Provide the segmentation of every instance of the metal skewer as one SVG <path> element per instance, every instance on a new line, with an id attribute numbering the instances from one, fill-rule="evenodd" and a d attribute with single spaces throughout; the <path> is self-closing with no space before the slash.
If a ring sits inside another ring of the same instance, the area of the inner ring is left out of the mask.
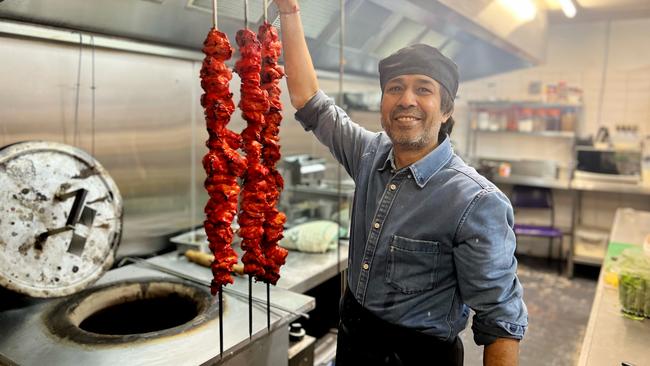
<path id="1" fill-rule="evenodd" d="M 220 358 L 223 359 L 223 325 L 223 287 L 224 286 L 220 285 L 218 290 L 219 316 L 219 329 L 220 351 Z"/>
<path id="2" fill-rule="evenodd" d="M 249 280 L 248 296 L 249 294 L 249 338 L 252 338 L 252 311 L 252 276 L 250 273 L 248 278 Z"/>
<path id="3" fill-rule="evenodd" d="M 245 28 L 248 29 L 248 0 L 244 0 L 244 16 Z"/>
<path id="4" fill-rule="evenodd" d="M 212 0 L 213 14 L 213 28 L 216 29 L 218 28 L 217 11 L 217 0 Z"/>
<path id="5" fill-rule="evenodd" d="M 267 306 L 267 331 L 270 332 L 270 286 L 269 282 L 266 282 L 266 286 Z M 268 23 L 268 2 L 269 1 L 265 0 L 263 2 L 263 8 L 264 24 Z"/>
<path id="6" fill-rule="evenodd" d="M 249 300 L 249 338 L 253 339 L 252 338 L 252 328 L 253 324 L 252 313 L 252 276 L 249 272 L 248 277 L 249 275 L 248 280 L 249 284 L 248 288 L 249 294 L 248 292 Z M 248 29 L 248 1 L 244 0 L 244 21 L 245 29 Z"/>
<path id="7" fill-rule="evenodd" d="M 223 333 L 223 291 L 224 289 L 222 285 L 219 285 L 218 292 L 219 321 L 219 338 L 220 354 L 220 358 L 223 359 L 223 349 L 224 345 L 223 338 L 224 340 Z M 218 21 L 217 4 L 217 0 L 212 0 L 213 20 L 213 27 L 216 31 L 218 28 Z"/>
<path id="8" fill-rule="evenodd" d="M 267 281 L 266 286 L 267 304 L 267 331 L 271 332 L 270 331 L 270 285 Z"/>
<path id="9" fill-rule="evenodd" d="M 219 318 L 219 336 L 220 358 L 223 359 L 223 349 L 224 345 L 223 338 L 224 340 L 223 333 L 223 327 L 224 329 L 223 320 L 223 287 L 220 283 L 218 290 L 218 296 Z M 213 14 L 213 27 L 215 30 L 218 29 L 218 21 L 217 4 L 217 0 L 212 0 Z"/>
<path id="10" fill-rule="evenodd" d="M 269 1 L 265 0 L 263 2 L 264 12 L 263 10 L 264 18 L 264 23 L 268 23 L 268 2 Z"/>
<path id="11" fill-rule="evenodd" d="M 153 263 L 147 261 L 140 258 L 132 257 L 125 257 L 118 263 L 117 267 L 122 267 L 124 263 L 129 262 L 142 265 L 166 274 L 183 279 L 203 287 L 209 287 L 211 286 L 209 282 L 200 280 L 181 272 Z M 277 304 L 271 304 L 271 307 L 276 309 L 299 317 L 304 317 L 306 320 L 310 318 L 309 314 L 294 311 Z M 248 295 L 242 292 L 233 289 L 223 288 L 224 293 L 243 299 L 248 298 Z M 257 303 L 261 306 L 267 302 L 254 296 L 252 297 L 253 303 Z"/>

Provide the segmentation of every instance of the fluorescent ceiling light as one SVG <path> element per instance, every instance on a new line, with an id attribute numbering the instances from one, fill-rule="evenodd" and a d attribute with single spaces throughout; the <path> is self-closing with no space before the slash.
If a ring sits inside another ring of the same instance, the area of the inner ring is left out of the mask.
<path id="1" fill-rule="evenodd" d="M 510 9 L 515 16 L 522 21 L 530 21 L 534 19 L 536 15 L 537 9 L 535 5 L 532 0 L 500 0 L 501 3 L 509 9 Z"/>
<path id="2" fill-rule="evenodd" d="M 571 18 L 573 18 L 576 14 L 576 8 L 572 0 L 558 0 L 561 6 L 562 10 L 566 17 Z"/>

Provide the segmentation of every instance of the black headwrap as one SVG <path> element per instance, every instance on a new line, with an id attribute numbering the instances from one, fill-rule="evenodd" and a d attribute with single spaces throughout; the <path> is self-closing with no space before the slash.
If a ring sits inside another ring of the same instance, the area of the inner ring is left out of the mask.
<path id="1" fill-rule="evenodd" d="M 431 46 L 423 44 L 415 44 L 401 49 L 389 56 L 383 59 L 379 63 L 380 82 L 382 93 L 387 82 L 391 79 L 397 76 L 409 74 L 420 74 L 428 76 L 435 80 L 450 93 L 451 97 L 455 98 L 458 89 L 459 75 L 457 65 L 451 60 L 445 56 L 437 49 Z"/>

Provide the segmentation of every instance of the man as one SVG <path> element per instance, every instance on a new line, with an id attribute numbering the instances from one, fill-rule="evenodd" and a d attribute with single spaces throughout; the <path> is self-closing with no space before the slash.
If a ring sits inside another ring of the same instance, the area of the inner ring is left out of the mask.
<path id="1" fill-rule="evenodd" d="M 292 105 L 297 109 L 296 119 L 326 145 L 356 183 L 350 242 L 348 288 L 341 301 L 341 319 L 338 336 L 336 365 L 463 365 L 463 349 L 458 333 L 466 327 L 470 307 L 474 310 L 473 327 L 475 343 L 484 346 L 484 365 L 518 365 L 518 343 L 527 328 L 527 311 L 522 299 L 522 288 L 516 276 L 515 244 L 512 209 L 507 198 L 492 184 L 454 154 L 449 138 L 453 125 L 453 102 L 458 86 L 458 72 L 455 64 L 433 47 L 422 45 L 408 46 L 379 62 L 380 83 L 383 94 L 381 102 L 381 122 L 385 133 L 373 133 L 358 126 L 320 90 L 302 28 L 297 0 L 275 0 L 280 14 L 287 81 Z"/>

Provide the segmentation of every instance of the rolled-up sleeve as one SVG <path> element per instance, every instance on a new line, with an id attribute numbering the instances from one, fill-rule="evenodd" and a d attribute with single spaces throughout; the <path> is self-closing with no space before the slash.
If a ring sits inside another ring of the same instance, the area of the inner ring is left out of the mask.
<path id="1" fill-rule="evenodd" d="M 330 99 L 323 91 L 319 90 L 304 106 L 295 113 L 295 118 L 303 127 L 307 131 L 312 131 L 318 140 L 329 148 L 334 157 L 342 164 L 350 176 L 356 179 L 355 173 L 359 159 L 370 142 L 376 137 L 378 133 L 370 132 L 352 121 L 349 116 Z"/>
<path id="2" fill-rule="evenodd" d="M 488 345 L 498 338 L 522 339 L 528 324 L 528 314 L 523 299 L 523 290 L 516 274 L 517 262 L 514 256 L 516 241 L 513 229 L 513 210 L 508 200 L 500 191 L 484 189 L 474 197 L 463 216 L 457 231 L 454 258 L 462 301 L 475 311 L 472 328 L 475 342 L 479 345 Z"/>

